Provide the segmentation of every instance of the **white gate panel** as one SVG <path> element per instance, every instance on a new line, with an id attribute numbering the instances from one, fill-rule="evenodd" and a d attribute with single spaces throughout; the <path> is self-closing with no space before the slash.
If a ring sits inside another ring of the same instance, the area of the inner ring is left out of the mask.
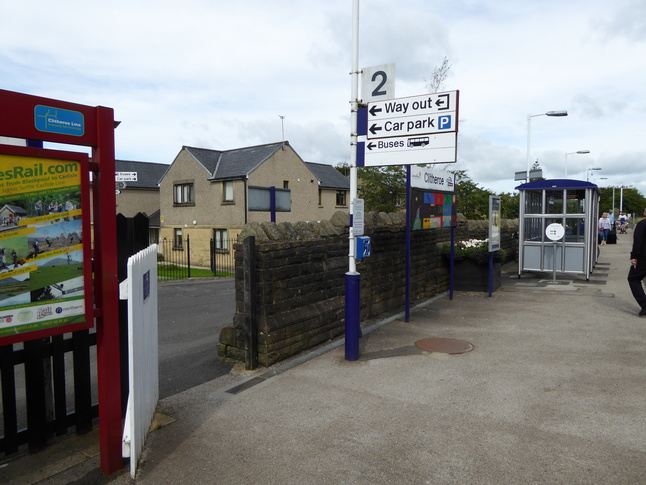
<path id="1" fill-rule="evenodd" d="M 151 245 L 128 259 L 127 278 L 120 286 L 121 299 L 127 298 L 128 302 L 129 381 L 129 393 L 123 439 L 123 457 L 130 457 L 131 477 L 135 477 L 138 459 L 143 449 L 144 443 L 153 418 L 159 395 L 158 356 L 157 245 Z"/>

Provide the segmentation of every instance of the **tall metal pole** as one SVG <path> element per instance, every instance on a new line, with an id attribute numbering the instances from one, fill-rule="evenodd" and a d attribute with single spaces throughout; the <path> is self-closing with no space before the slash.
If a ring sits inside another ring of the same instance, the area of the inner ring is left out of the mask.
<path id="1" fill-rule="evenodd" d="M 530 150 L 531 128 L 531 115 L 527 115 L 527 150 L 526 173 L 526 182 L 529 183 L 530 181 Z"/>
<path id="2" fill-rule="evenodd" d="M 345 310 L 345 359 L 351 361 L 359 360 L 360 314 L 360 275 L 356 270 L 356 244 L 354 232 L 354 202 L 357 197 L 357 131 L 359 70 L 358 65 L 359 37 L 359 0 L 353 0 L 353 43 L 351 81 L 351 149 L 350 172 L 350 202 L 349 253 L 349 269 L 345 276 L 346 291 Z"/>

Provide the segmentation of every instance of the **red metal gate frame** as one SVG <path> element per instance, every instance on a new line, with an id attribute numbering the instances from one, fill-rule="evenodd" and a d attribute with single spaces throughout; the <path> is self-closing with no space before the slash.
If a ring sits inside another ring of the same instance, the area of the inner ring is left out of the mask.
<path id="1" fill-rule="evenodd" d="M 121 444 L 122 428 L 120 388 L 120 364 L 116 224 L 115 164 L 114 133 L 115 126 L 113 109 L 105 107 L 93 107 L 3 90 L 0 90 L 0 136 L 92 147 L 92 161 L 88 166 L 93 175 L 94 257 L 94 313 L 96 325 L 100 447 L 101 472 L 110 474 L 122 468 Z M 80 113 L 83 118 L 83 131 L 80 135 L 41 131 L 36 128 L 36 106 L 41 106 Z M 32 153 L 48 156 L 49 150 L 35 149 Z"/>

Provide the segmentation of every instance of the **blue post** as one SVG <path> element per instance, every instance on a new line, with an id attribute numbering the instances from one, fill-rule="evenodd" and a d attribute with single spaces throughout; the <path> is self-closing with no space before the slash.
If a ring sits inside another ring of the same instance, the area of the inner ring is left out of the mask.
<path id="1" fill-rule="evenodd" d="M 270 221 L 273 223 L 277 222 L 276 221 L 276 190 L 275 186 L 270 186 L 270 211 L 271 217 Z"/>
<path id="2" fill-rule="evenodd" d="M 345 341 L 345 359 L 349 361 L 355 361 L 359 359 L 359 340 L 361 332 L 360 327 L 360 274 L 356 272 L 354 273 L 349 272 L 345 274 Z"/>
<path id="3" fill-rule="evenodd" d="M 410 284 L 411 262 L 411 228 L 410 224 L 411 214 L 411 168 L 409 164 L 406 167 L 406 237 L 405 260 L 405 322 L 410 322 Z"/>
<path id="4" fill-rule="evenodd" d="M 450 247 L 449 270 L 449 299 L 452 300 L 453 298 L 454 274 L 454 254 L 455 232 L 455 227 L 451 225 L 450 238 Z"/>
<path id="5" fill-rule="evenodd" d="M 490 297 L 492 296 L 493 280 L 493 254 L 494 254 L 491 250 L 489 253 L 489 262 L 488 283 L 488 296 Z"/>

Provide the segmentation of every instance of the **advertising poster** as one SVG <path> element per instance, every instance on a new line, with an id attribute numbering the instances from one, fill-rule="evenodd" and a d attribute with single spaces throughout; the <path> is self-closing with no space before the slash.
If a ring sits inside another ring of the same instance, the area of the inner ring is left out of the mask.
<path id="1" fill-rule="evenodd" d="M 501 217 L 501 198 L 496 196 L 489 196 L 489 229 L 488 248 L 489 252 L 497 251 L 500 249 Z"/>
<path id="2" fill-rule="evenodd" d="M 0 151 L 0 344 L 85 328 L 93 323 L 86 318 L 86 286 L 90 288 L 89 256 L 84 248 L 85 225 L 82 217 L 89 197 L 82 190 L 83 172 L 87 181 L 87 156 L 83 154 L 69 154 L 54 152 L 46 157 L 26 155 L 3 147 Z"/>

